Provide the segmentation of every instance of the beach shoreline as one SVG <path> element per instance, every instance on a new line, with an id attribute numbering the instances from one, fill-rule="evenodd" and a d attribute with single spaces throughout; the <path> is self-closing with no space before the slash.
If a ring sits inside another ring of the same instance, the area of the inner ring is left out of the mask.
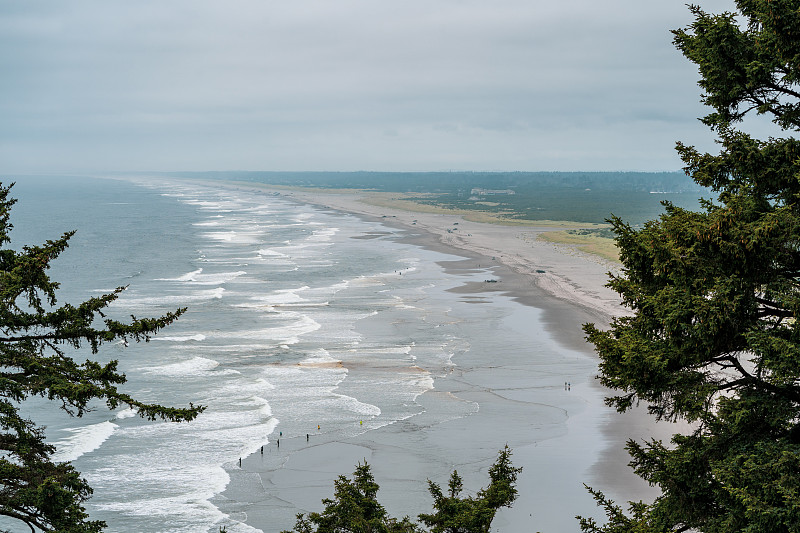
<path id="1" fill-rule="evenodd" d="M 483 268 L 491 268 L 501 283 L 466 284 L 452 292 L 500 292 L 525 305 L 543 308 L 550 330 L 566 347 L 586 349 L 586 344 L 579 326 L 585 322 L 592 322 L 602 329 L 614 319 L 628 314 L 617 294 L 606 286 L 610 273 L 617 274 L 621 265 L 581 250 L 576 246 L 555 243 L 537 239 L 541 233 L 561 230 L 568 225 L 573 228 L 585 227 L 572 222 L 525 226 L 492 224 L 465 220 L 461 214 L 426 213 L 364 203 L 370 193 L 363 191 L 324 189 L 278 188 L 263 184 L 213 181 L 223 186 L 251 190 L 323 209 L 349 214 L 404 231 L 403 241 L 431 250 L 472 259 Z M 577 307 L 584 321 L 574 321 Z M 596 223 L 584 226 L 595 227 Z"/>
<path id="2" fill-rule="evenodd" d="M 515 274 L 520 275 L 551 296 L 585 308 L 606 321 L 626 314 L 616 293 L 607 287 L 608 273 L 616 271 L 620 265 L 581 250 L 577 246 L 553 243 L 537 239 L 540 234 L 567 228 L 596 228 L 596 224 L 560 223 L 554 222 L 526 225 L 505 225 L 471 221 L 459 213 L 454 214 L 419 212 L 368 203 L 369 193 L 360 191 L 341 192 L 322 189 L 307 190 L 297 189 L 288 190 L 237 182 L 233 186 L 244 188 L 248 187 L 286 199 L 359 216 L 416 234 L 415 238 L 421 246 L 447 253 L 457 252 L 468 257 L 481 258 L 494 264 L 504 266 Z"/>
<path id="3" fill-rule="evenodd" d="M 619 266 L 568 246 L 557 245 L 537 239 L 539 233 L 555 229 L 551 226 L 508 226 L 471 222 L 458 215 L 413 212 L 362 203 L 362 192 L 289 191 L 251 184 L 221 183 L 226 187 L 252 190 L 323 209 L 353 215 L 402 231 L 401 241 L 465 259 L 438 263 L 448 272 L 489 269 L 492 279 L 465 282 L 449 291 L 466 298 L 495 293 L 541 312 L 540 318 L 561 345 L 595 359 L 587 368 L 596 368 L 596 358 L 583 339 L 580 324 L 591 321 L 604 328 L 612 318 L 625 315 L 617 295 L 605 286 L 608 273 Z M 657 493 L 629 470 L 624 445 L 627 439 L 666 438 L 673 432 L 664 425 L 657 427 L 643 410 L 617 416 L 601 403 L 607 392 L 595 381 L 593 370 L 576 383 L 575 392 L 583 403 L 571 410 L 564 434 L 543 435 L 537 442 L 518 443 L 514 451 L 514 464 L 529 472 L 552 476 L 575 463 L 569 452 L 584 456 L 585 482 L 603 490 L 608 495 L 619 500 L 651 499 Z M 390 445 L 392 430 L 374 432 L 368 442 L 323 441 L 297 453 L 267 482 L 273 486 L 284 484 L 281 494 L 303 509 L 320 509 L 319 494 L 330 497 L 336 475 L 351 473 L 357 461 L 371 460 L 377 452 L 383 461 L 374 467 L 378 483 L 402 473 L 422 481 L 432 474 L 408 456 L 408 450 Z M 256 454 L 244 460 L 243 472 L 231 471 L 232 480 L 222 499 L 227 510 L 242 508 L 235 518 L 269 532 L 270 508 L 250 499 L 264 482 L 263 459 Z M 530 519 L 535 477 L 530 475 L 520 480 L 521 497 L 513 509 L 498 512 L 496 531 L 525 531 L 546 526 L 548 520 L 541 520 L 542 508 L 537 509 L 540 521 Z M 405 499 L 409 507 L 424 513 L 430 505 L 428 494 L 386 494 L 383 484 L 381 500 Z M 475 432 L 500 433 L 488 420 L 471 420 Z M 434 386 L 436 393 L 447 393 L 455 386 L 446 379 L 436 379 Z M 493 399 L 479 395 L 477 383 L 472 391 L 459 391 L 491 406 Z M 553 447 L 547 456 L 553 464 L 544 468 L 540 463 L 545 447 Z M 494 441 L 483 443 L 485 463 Z M 441 475 L 449 475 L 449 465 L 442 465 Z M 575 493 L 565 487 L 562 500 Z M 294 475 L 291 484 L 281 476 Z M 306 465 L 300 469 L 292 466 L 302 462 Z M 485 464 L 473 473 L 485 472 Z"/>

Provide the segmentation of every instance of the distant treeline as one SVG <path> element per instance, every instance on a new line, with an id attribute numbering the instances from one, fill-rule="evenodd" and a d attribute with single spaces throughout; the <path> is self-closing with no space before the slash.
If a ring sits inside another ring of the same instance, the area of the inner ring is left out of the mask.
<path id="1" fill-rule="evenodd" d="M 276 185 L 330 188 L 347 188 L 411 194 L 413 200 L 422 203 L 460 209 L 498 212 L 509 218 L 533 220 L 568 220 L 582 222 L 603 222 L 613 213 L 634 224 L 656 217 L 664 210 L 660 203 L 665 200 L 690 209 L 698 208 L 698 198 L 710 195 L 681 172 L 410 172 L 293 172 L 227 171 L 223 172 L 183 172 L 170 174 L 182 177 L 252 182 Z"/>

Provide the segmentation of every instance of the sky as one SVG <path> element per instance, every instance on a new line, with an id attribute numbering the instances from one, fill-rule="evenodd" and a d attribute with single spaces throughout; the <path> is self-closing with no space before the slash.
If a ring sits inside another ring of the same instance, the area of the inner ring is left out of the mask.
<path id="1" fill-rule="evenodd" d="M 696 119 L 708 112 L 701 104 L 697 70 L 673 46 L 670 30 L 687 26 L 693 20 L 683 0 L 574 0 L 559 2 L 539 0 L 144 0 L 135 2 L 116 0 L 24 1 L 0 0 L 0 173 L 211 170 L 548 171 L 662 171 L 682 168 L 673 146 L 677 140 L 714 151 L 713 135 Z M 732 0 L 697 0 L 707 12 L 733 10 Z"/>

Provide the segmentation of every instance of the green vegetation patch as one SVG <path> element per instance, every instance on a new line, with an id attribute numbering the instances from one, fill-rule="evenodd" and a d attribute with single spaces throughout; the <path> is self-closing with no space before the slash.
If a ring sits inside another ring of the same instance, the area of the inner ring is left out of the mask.
<path id="1" fill-rule="evenodd" d="M 575 247 L 584 252 L 593 254 L 614 262 L 619 262 L 619 252 L 613 237 L 613 230 L 609 227 L 593 228 L 570 229 L 559 231 L 550 231 L 542 233 L 539 238 L 545 241 L 560 244 L 564 244 Z"/>

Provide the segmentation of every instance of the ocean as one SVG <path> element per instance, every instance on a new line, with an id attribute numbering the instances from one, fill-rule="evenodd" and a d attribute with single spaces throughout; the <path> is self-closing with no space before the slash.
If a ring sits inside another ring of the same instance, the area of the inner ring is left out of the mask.
<path id="1" fill-rule="evenodd" d="M 276 472 L 305 444 L 369 438 L 414 422 L 430 427 L 475 416 L 481 409 L 480 394 L 433 394 L 444 381 L 469 366 L 471 358 L 509 349 L 529 360 L 525 338 L 541 338 L 535 349 L 544 360 L 562 359 L 563 367 L 531 369 L 520 362 L 521 375 L 549 390 L 570 378 L 578 387 L 595 365 L 584 352 L 573 352 L 553 340 L 533 309 L 523 325 L 510 322 L 522 306 L 507 299 L 497 305 L 479 305 L 447 289 L 494 276 L 487 266 L 451 272 L 443 264 L 465 260 L 408 243 L 403 229 L 227 184 L 137 176 L 124 179 L 53 177 L 20 177 L 11 194 L 20 201 L 12 210 L 12 247 L 36 244 L 75 228 L 70 246 L 53 265 L 51 276 L 62 283 L 58 301 L 75 303 L 125 285 L 127 289 L 108 311 L 115 318 L 155 316 L 186 306 L 186 314 L 147 343 L 103 345 L 97 360 L 118 359 L 128 381 L 121 389 L 140 400 L 175 406 L 206 404 L 207 410 L 192 423 L 147 422 L 126 407 L 110 413 L 102 403 L 82 418 L 68 417 L 53 404 L 37 398 L 24 405 L 25 414 L 47 426 L 47 439 L 56 445 L 58 459 L 73 462 L 95 490 L 87 505 L 91 517 L 107 521 L 111 532 L 215 532 L 224 524 L 229 532 L 274 531 L 292 527 L 295 513 L 310 510 L 269 492 L 277 481 L 251 480 L 272 517 L 270 526 L 254 524 L 250 514 L 225 495 L 241 472 L 238 460 L 259 457 L 259 471 Z M 476 463 L 483 459 L 468 450 L 500 449 L 507 441 L 502 428 L 454 459 L 446 447 L 428 453 L 428 464 L 441 463 L 442 484 L 452 466 Z M 565 433 L 566 416 L 561 410 L 544 406 L 530 413 L 537 432 L 514 438 L 517 446 Z M 333 474 L 326 495 L 332 494 Z M 79 360 L 90 354 L 75 352 Z M 419 490 L 426 496 L 423 478 Z"/>

